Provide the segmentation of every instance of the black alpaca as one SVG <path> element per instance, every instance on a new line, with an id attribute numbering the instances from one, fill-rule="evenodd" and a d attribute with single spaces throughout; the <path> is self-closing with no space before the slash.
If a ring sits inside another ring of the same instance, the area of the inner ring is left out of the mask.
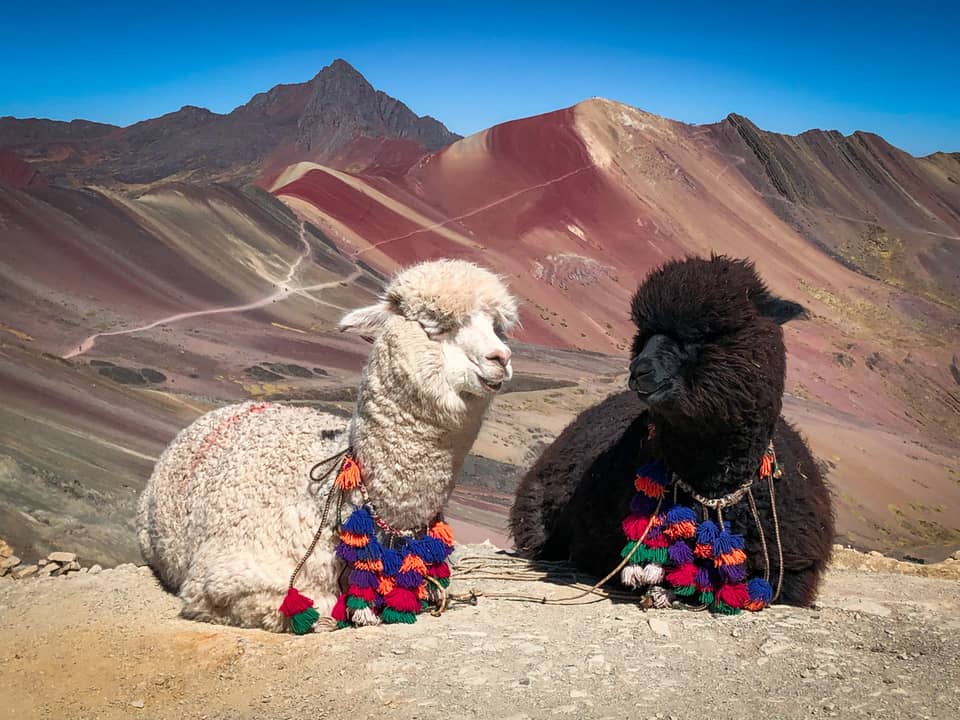
<path id="1" fill-rule="evenodd" d="M 631 314 L 637 330 L 632 349 L 630 392 L 621 392 L 586 410 L 567 427 L 520 482 L 509 521 L 518 552 L 529 558 L 572 561 L 580 570 L 603 577 L 618 564 L 626 540 L 620 522 L 627 516 L 637 467 L 652 460 L 661 462 L 702 496 L 721 498 L 755 477 L 771 438 L 784 475 L 774 483 L 783 555 L 783 584 L 779 602 L 809 606 L 813 601 L 834 540 L 834 521 L 829 491 L 806 444 L 794 428 L 780 417 L 785 378 L 785 349 L 780 325 L 805 313 L 800 305 L 771 295 L 750 262 L 715 256 L 668 262 L 645 278 L 632 300 Z M 723 512 L 735 531 L 745 535 L 749 576 L 764 573 L 763 546 L 746 498 Z M 772 585 L 779 571 L 768 483 L 757 480 L 752 487 L 769 548 Z M 694 508 L 700 507 L 682 490 L 677 500 Z"/>

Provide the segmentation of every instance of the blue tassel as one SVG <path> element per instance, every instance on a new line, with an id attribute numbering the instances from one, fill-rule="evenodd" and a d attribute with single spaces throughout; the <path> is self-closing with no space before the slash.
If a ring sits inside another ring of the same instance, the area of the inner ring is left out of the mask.
<path id="1" fill-rule="evenodd" d="M 444 543 L 437 539 L 429 536 L 416 540 L 411 540 L 407 547 L 409 552 L 416 554 L 427 564 L 433 564 L 441 562 L 445 560 L 450 551 Z"/>
<path id="2" fill-rule="evenodd" d="M 730 534 L 730 540 L 732 548 L 740 549 L 744 549 L 745 543 L 743 535 L 739 534 Z"/>
<path id="3" fill-rule="evenodd" d="M 697 523 L 697 517 L 693 510 L 686 506 L 679 505 L 675 505 L 666 512 L 666 521 L 668 525 L 684 522 L 688 522 Z"/>
<path id="4" fill-rule="evenodd" d="M 640 467 L 637 472 L 638 475 L 647 477 L 659 485 L 664 486 L 668 485 L 668 478 L 666 469 L 661 463 L 647 463 Z"/>
<path id="5" fill-rule="evenodd" d="M 385 576 L 392 577 L 398 573 L 402 564 L 402 557 L 399 551 L 387 548 L 383 550 L 381 558 L 383 566 L 383 573 Z"/>
<path id="6" fill-rule="evenodd" d="M 379 560 L 382 556 L 382 547 L 376 539 L 371 538 L 369 543 L 365 547 L 356 548 L 356 556 L 358 560 Z"/>
<path id="7" fill-rule="evenodd" d="M 731 534 L 728 531 L 724 530 L 717 536 L 713 542 L 713 551 L 714 557 L 724 554 L 729 553 L 733 547 Z"/>
<path id="8" fill-rule="evenodd" d="M 360 507 L 355 510 L 343 525 L 344 530 L 356 535 L 366 535 L 373 536 L 375 532 L 375 528 L 373 519 L 369 511 L 366 507 Z"/>
<path id="9" fill-rule="evenodd" d="M 698 544 L 708 544 L 712 545 L 714 541 L 718 536 L 720 531 L 716 524 L 711 520 L 708 519 L 700 524 L 697 531 L 696 540 Z"/>
<path id="10" fill-rule="evenodd" d="M 767 604 L 771 602 L 773 593 L 770 584 L 765 580 L 761 578 L 754 578 L 747 583 L 747 589 L 751 600 L 760 600 Z"/>

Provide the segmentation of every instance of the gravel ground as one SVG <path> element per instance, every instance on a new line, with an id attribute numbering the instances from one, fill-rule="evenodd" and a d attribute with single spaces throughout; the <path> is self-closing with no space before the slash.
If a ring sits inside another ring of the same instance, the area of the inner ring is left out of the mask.
<path id="1" fill-rule="evenodd" d="M 350 718 L 400 716 L 411 718 L 710 718 L 954 718 L 960 699 L 960 561 L 918 567 L 848 551 L 838 553 L 815 610 L 776 606 L 758 614 L 724 617 L 675 610 L 643 612 L 635 603 L 609 601 L 565 607 L 480 598 L 477 605 L 456 604 L 440 618 L 424 616 L 413 626 L 386 626 L 299 637 L 213 626 L 178 619 L 178 601 L 161 589 L 148 569 L 127 565 L 98 573 L 0 582 L 0 718 Z M 544 583 L 454 578 L 454 588 L 564 595 L 569 589 Z M 466 546 L 460 553 L 502 558 L 492 546 Z"/>

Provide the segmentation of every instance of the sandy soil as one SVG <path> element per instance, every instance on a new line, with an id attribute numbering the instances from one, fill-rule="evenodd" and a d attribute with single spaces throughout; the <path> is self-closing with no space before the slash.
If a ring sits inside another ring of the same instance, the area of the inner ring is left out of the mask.
<path id="1" fill-rule="evenodd" d="M 0 583 L 0 718 L 303 718 L 352 718 L 398 716 L 421 718 L 734 718 L 952 718 L 960 696 L 955 674 L 960 653 L 960 562 L 947 563 L 938 572 L 950 579 L 904 575 L 905 564 L 843 550 L 826 580 L 819 602 L 812 611 L 776 606 L 758 614 L 724 617 L 675 610 L 643 612 L 635 603 L 608 601 L 568 607 L 510 602 L 481 597 L 477 605 L 457 604 L 440 618 L 424 616 L 413 626 L 387 626 L 300 637 L 213 626 L 177 619 L 178 601 L 160 588 L 148 569 L 126 565 L 98 574 Z M 465 557 L 481 557 L 486 564 L 509 562 L 491 546 L 460 547 L 461 568 L 453 590 L 501 590 L 563 597 L 571 589 L 545 583 L 464 578 Z"/>

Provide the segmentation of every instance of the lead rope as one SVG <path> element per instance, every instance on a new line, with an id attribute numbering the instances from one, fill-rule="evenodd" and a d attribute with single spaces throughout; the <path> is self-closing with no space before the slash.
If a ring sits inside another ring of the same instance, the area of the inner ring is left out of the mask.
<path id="1" fill-rule="evenodd" d="M 775 601 L 779 596 L 781 592 L 784 572 L 783 559 L 783 555 L 780 532 L 780 528 L 776 504 L 776 499 L 774 485 L 774 480 L 775 474 L 770 474 L 767 478 L 770 492 L 772 513 L 774 522 L 774 531 L 778 554 L 778 577 L 776 589 L 771 602 Z"/>
<path id="2" fill-rule="evenodd" d="M 603 578 L 589 588 L 569 597 L 553 598 L 507 593 L 488 593 L 472 589 L 469 593 L 449 596 L 450 600 L 475 602 L 477 598 L 484 597 L 523 602 L 530 601 L 550 605 L 570 605 L 589 604 L 602 601 L 619 594 L 599 589 L 619 572 L 628 562 L 633 553 L 645 539 L 652 526 L 649 522 L 641 535 L 618 565 Z M 659 514 L 663 500 L 662 494 L 658 500 L 654 515 Z M 593 594 L 599 596 L 583 602 L 578 602 L 581 598 Z M 630 597 L 636 597 L 631 592 Z"/>

